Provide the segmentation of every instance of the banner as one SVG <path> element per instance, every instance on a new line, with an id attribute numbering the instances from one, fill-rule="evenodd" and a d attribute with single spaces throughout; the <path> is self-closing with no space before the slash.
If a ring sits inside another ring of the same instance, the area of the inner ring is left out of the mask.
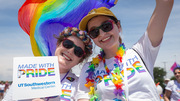
<path id="1" fill-rule="evenodd" d="M 44 57 L 15 57 L 13 60 L 13 100 L 31 99 L 35 98 L 39 98 L 55 96 L 61 95 L 60 76 L 59 71 L 58 58 L 55 56 L 46 56 Z"/>

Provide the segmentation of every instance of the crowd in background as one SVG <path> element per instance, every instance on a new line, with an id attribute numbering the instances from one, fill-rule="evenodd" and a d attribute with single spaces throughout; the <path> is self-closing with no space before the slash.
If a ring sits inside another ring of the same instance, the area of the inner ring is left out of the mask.
<path id="1" fill-rule="evenodd" d="M 0 101 L 1 101 L 2 98 L 3 100 L 4 95 L 5 95 L 9 88 L 9 86 L 13 83 L 10 81 L 0 81 Z M 163 88 L 158 84 L 156 84 L 159 95 L 160 95 L 161 101 L 164 101 L 165 88 Z M 167 78 L 164 80 L 165 85 L 167 85 L 167 83 L 171 80 Z"/>
<path id="2" fill-rule="evenodd" d="M 0 81 L 0 101 L 2 100 L 9 88 L 9 87 L 12 83 L 12 81 Z M 172 81 L 168 78 L 166 78 L 165 77 L 164 82 L 165 87 L 161 87 L 159 82 L 156 84 L 157 90 L 160 96 L 161 101 L 167 101 L 164 99 L 165 95 L 165 88 L 167 85 L 169 81 Z"/>
<path id="3" fill-rule="evenodd" d="M 173 70 L 174 76 L 174 77 L 170 79 L 166 78 L 164 81 L 165 88 L 164 86 L 163 88 L 158 84 L 156 84 L 157 90 L 160 96 L 161 100 L 162 101 L 180 101 L 180 68 L 178 67 L 177 67 Z"/>
<path id="4" fill-rule="evenodd" d="M 166 101 L 164 100 L 165 88 L 170 80 L 169 78 L 165 78 L 164 83 L 165 87 L 161 87 L 159 82 L 156 84 L 157 90 L 160 97 L 161 101 Z"/>

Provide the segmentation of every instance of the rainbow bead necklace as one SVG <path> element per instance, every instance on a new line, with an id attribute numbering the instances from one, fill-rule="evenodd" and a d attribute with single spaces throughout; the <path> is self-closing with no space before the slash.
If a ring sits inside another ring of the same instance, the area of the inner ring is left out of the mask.
<path id="1" fill-rule="evenodd" d="M 100 61 L 103 61 L 104 65 L 104 67 L 106 71 L 110 78 L 107 78 L 107 76 L 104 77 L 104 81 L 106 86 L 108 85 L 108 80 L 111 80 L 114 84 L 116 88 L 113 93 L 117 96 L 119 95 L 120 96 L 124 97 L 124 99 L 126 99 L 125 95 L 125 91 L 122 89 L 123 83 L 123 73 L 121 75 L 121 71 L 123 72 L 123 67 L 122 60 L 125 53 L 125 46 L 122 42 L 118 48 L 118 51 L 116 52 L 115 61 L 115 65 L 114 63 L 115 69 L 112 71 L 115 73 L 111 73 L 111 72 L 107 66 L 105 60 L 104 55 L 105 57 L 105 54 L 103 50 L 101 48 L 100 54 L 99 54 L 94 58 L 92 59 L 91 64 L 90 66 L 89 64 L 89 68 L 86 72 L 88 73 L 88 75 L 86 79 L 87 82 L 86 82 L 85 86 L 90 89 L 89 96 L 90 94 L 91 98 L 90 101 L 98 101 L 98 97 L 95 92 L 96 88 L 97 90 L 97 85 L 102 79 L 101 77 L 99 81 L 97 79 L 96 81 L 93 75 L 95 70 L 95 69 L 98 65 Z M 113 100 L 120 101 L 122 100 L 116 98 Z M 96 86 L 95 84 L 96 82 Z"/>

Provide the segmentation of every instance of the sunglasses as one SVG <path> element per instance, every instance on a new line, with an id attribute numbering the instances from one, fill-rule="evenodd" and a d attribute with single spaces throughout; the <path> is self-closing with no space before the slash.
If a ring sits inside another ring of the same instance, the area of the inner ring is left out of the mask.
<path id="1" fill-rule="evenodd" d="M 100 26 L 90 30 L 87 34 L 93 39 L 98 37 L 100 33 L 99 34 L 99 29 L 103 30 L 104 32 L 108 32 L 112 30 L 113 28 L 113 20 L 108 20 L 106 21 L 100 25 Z"/>
<path id="2" fill-rule="evenodd" d="M 179 72 L 174 73 L 174 75 L 179 74 L 180 74 L 180 70 Z"/>
<path id="3" fill-rule="evenodd" d="M 81 56 L 85 55 L 85 51 L 80 47 L 75 45 L 74 42 L 68 39 L 64 39 L 62 43 L 63 47 L 67 48 L 68 49 L 75 47 L 74 50 L 74 54 L 78 57 L 83 57 Z"/>

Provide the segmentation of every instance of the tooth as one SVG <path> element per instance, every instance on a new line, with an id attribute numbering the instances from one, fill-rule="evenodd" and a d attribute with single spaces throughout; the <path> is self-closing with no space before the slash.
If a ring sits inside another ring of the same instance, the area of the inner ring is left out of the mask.
<path id="1" fill-rule="evenodd" d="M 109 39 L 111 37 L 108 37 L 104 39 L 101 41 L 105 41 Z"/>
<path id="2" fill-rule="evenodd" d="M 68 60 L 70 60 L 70 58 L 69 58 L 65 55 L 63 53 L 63 57 L 64 57 Z"/>

